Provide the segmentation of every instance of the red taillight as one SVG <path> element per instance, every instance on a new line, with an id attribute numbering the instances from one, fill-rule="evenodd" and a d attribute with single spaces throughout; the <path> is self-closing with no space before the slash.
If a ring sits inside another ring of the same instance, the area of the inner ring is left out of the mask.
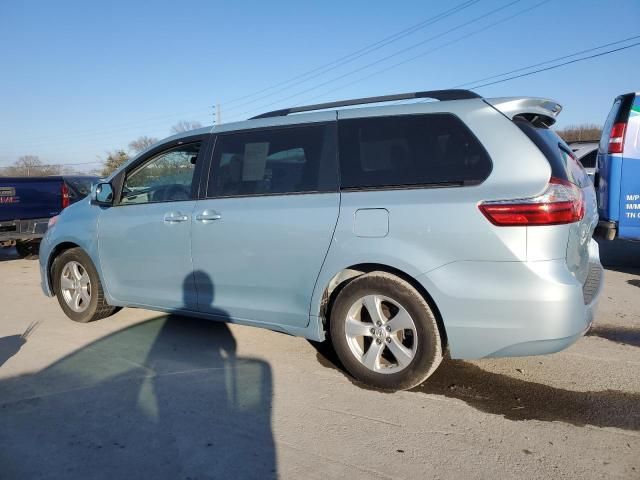
<path id="1" fill-rule="evenodd" d="M 552 177 L 545 191 L 541 194 L 535 197 L 523 199 L 484 202 L 479 205 L 480 209 L 490 222 L 497 226 L 528 226 L 557 225 L 571 223 L 579 221 L 584 217 L 585 209 L 585 204 L 582 192 L 577 186 L 567 181 Z"/>
<path id="2" fill-rule="evenodd" d="M 62 203 L 62 210 L 70 205 L 70 197 L 68 187 L 63 181 L 61 189 Z"/>
<path id="3" fill-rule="evenodd" d="M 611 130 L 609 138 L 608 149 L 608 153 L 623 153 L 624 143 L 624 139 L 626 127 L 626 123 L 621 122 L 614 124 Z"/>

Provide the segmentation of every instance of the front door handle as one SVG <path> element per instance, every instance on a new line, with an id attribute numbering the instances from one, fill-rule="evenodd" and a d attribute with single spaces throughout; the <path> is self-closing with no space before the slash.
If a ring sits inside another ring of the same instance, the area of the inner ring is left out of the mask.
<path id="1" fill-rule="evenodd" d="M 164 222 L 167 223 L 175 223 L 184 222 L 188 220 L 189 218 L 188 216 L 183 214 L 179 212 L 170 212 L 165 214 L 164 218 Z"/>
<path id="2" fill-rule="evenodd" d="M 217 220 L 221 219 L 221 215 L 217 212 L 214 210 L 208 210 L 208 209 L 196 215 L 195 219 L 203 223 L 208 223 Z"/>

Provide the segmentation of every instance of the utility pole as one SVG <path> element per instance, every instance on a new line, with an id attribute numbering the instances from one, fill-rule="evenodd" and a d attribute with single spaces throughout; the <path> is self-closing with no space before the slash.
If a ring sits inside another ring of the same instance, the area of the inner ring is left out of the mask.
<path id="1" fill-rule="evenodd" d="M 218 104 L 216 104 L 216 125 L 220 125 L 222 122 L 222 117 L 221 106 L 218 102 Z"/>

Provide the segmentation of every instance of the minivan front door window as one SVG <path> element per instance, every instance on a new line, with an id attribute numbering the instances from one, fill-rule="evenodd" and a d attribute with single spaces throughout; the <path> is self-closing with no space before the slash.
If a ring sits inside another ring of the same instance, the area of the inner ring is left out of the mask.
<path id="1" fill-rule="evenodd" d="M 199 142 L 173 148 L 158 155 L 150 161 L 129 173 L 125 180 L 121 198 L 121 204 L 134 204 L 189 200 L 191 196 L 191 187 L 196 158 L 201 145 Z"/>

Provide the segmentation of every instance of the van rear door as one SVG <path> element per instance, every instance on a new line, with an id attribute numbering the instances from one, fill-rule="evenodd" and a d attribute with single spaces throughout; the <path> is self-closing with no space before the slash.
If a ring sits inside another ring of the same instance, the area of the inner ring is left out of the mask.
<path id="1" fill-rule="evenodd" d="M 611 233 L 604 235 L 612 240 L 617 235 L 622 238 L 640 240 L 640 100 L 634 92 L 616 98 L 604 126 L 598 150 L 596 181 L 600 219 L 600 226 Z"/>

